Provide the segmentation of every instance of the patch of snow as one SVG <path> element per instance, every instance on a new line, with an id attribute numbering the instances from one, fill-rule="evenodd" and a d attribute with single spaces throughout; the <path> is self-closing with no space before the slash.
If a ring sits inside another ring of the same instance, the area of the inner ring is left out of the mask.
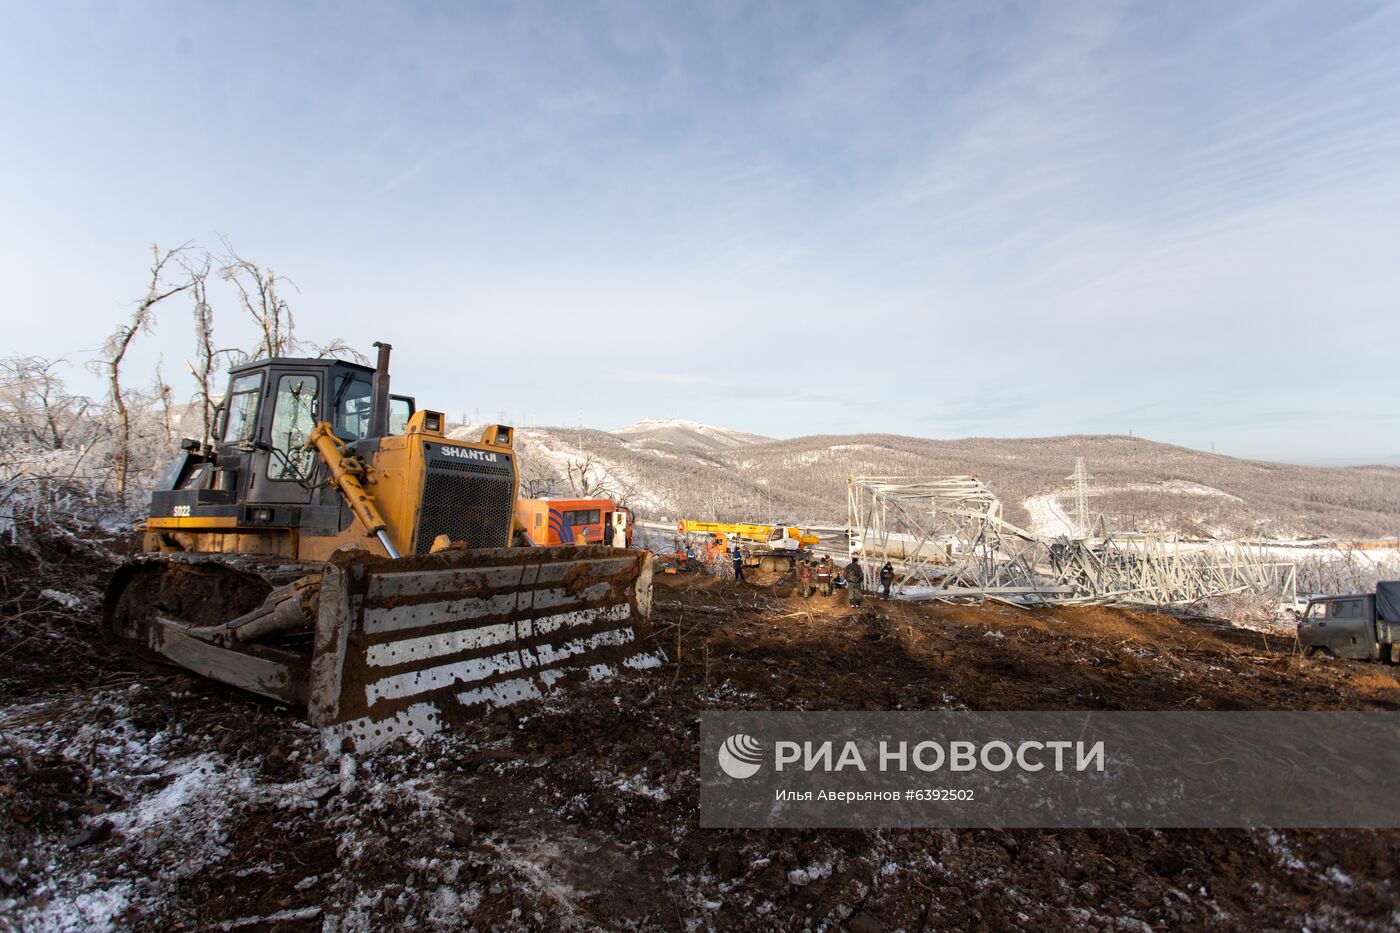
<path id="1" fill-rule="evenodd" d="M 221 922 L 217 928 L 226 931 L 254 928 L 276 928 L 279 924 L 311 921 L 321 916 L 322 908 L 313 906 L 279 911 L 266 915 L 245 917 Z"/>
<path id="2" fill-rule="evenodd" d="M 1078 928 L 1102 930 L 1127 931 L 1134 933 L 1153 933 L 1153 927 L 1145 922 L 1132 917 L 1108 915 L 1082 908 L 1070 908 L 1066 911 L 1075 922 L 1074 926 Z"/>
<path id="3" fill-rule="evenodd" d="M 669 798 L 668 793 L 663 789 L 650 786 L 642 775 L 638 774 L 628 778 L 624 781 L 617 782 L 615 786 L 620 790 L 645 796 L 658 801 L 663 801 Z"/>
<path id="4" fill-rule="evenodd" d="M 1306 871 L 1307 867 L 1294 853 L 1281 834 L 1276 831 L 1270 830 L 1265 833 L 1264 837 L 1266 844 L 1283 867 L 1295 871 Z"/>
<path id="5" fill-rule="evenodd" d="M 805 886 L 831 876 L 833 866 L 831 862 L 827 861 L 791 870 L 787 874 L 787 881 L 794 886 Z"/>
<path id="6" fill-rule="evenodd" d="M 1061 505 L 1055 495 L 1032 496 L 1024 501 L 1024 506 L 1030 517 L 1031 531 L 1037 534 L 1048 537 L 1064 536 L 1076 537 L 1075 523 Z"/>
<path id="7" fill-rule="evenodd" d="M 621 438 L 655 440 L 709 447 L 734 447 L 771 440 L 762 436 L 688 420 L 687 419 L 644 419 L 628 426 L 609 432 Z"/>
<path id="8" fill-rule="evenodd" d="M 197 812 L 202 814 L 199 827 L 211 835 L 217 835 L 217 827 L 209 824 L 217 821 L 222 812 L 226 812 L 230 801 L 247 796 L 252 784 L 250 776 L 241 770 L 224 765 L 213 753 L 205 753 L 194 758 L 174 763 L 164 777 L 174 779 L 154 796 L 143 798 L 130 810 L 107 815 L 117 829 L 132 832 L 184 822 L 188 814 Z"/>
<path id="9" fill-rule="evenodd" d="M 119 928 L 118 921 L 130 905 L 132 893 L 130 884 L 123 883 L 104 889 L 90 890 L 74 894 L 59 890 L 53 891 L 46 906 L 35 914 L 24 917 L 25 923 L 18 928 L 42 933 L 108 933 Z M 97 884 L 97 880 L 88 874 L 83 880 L 87 883 Z"/>
<path id="10" fill-rule="evenodd" d="M 1179 480 L 1170 480 L 1155 484 L 1148 484 L 1132 487 L 1152 491 L 1163 492 L 1175 495 L 1190 495 L 1228 499 L 1237 502 L 1243 502 L 1241 498 L 1214 487 L 1192 482 Z"/>
<path id="11" fill-rule="evenodd" d="M 79 597 L 62 591 L 51 589 L 44 589 L 39 593 L 40 597 L 59 604 L 66 609 L 73 611 L 80 610 L 83 606 L 83 600 Z"/>
<path id="12" fill-rule="evenodd" d="M 57 931 L 126 928 L 128 913 L 150 914 L 158 909 L 172 883 L 208 870 L 228 856 L 228 826 L 249 803 L 280 793 L 281 788 L 257 785 L 254 772 L 233 764 L 214 751 L 180 758 L 166 756 L 169 734 L 133 725 L 125 700 L 139 690 L 96 691 L 81 702 L 108 707 L 114 717 L 101 728 L 70 713 L 64 703 L 49 701 L 39 719 L 34 708 L 6 721 L 6 738 L 33 754 L 58 754 L 87 767 L 91 780 L 104 786 L 118 803 L 99 817 L 86 817 L 78 826 L 93 829 L 101 822 L 109 825 L 112 837 L 101 845 L 108 856 L 142 864 L 141 882 L 118 881 L 83 867 L 92 850 L 68 848 L 62 835 L 38 840 L 34 889 L 29 892 L 33 906 L 17 909 L 12 901 L 4 908 L 22 929 Z M 73 722 L 67 729 L 55 723 Z"/>

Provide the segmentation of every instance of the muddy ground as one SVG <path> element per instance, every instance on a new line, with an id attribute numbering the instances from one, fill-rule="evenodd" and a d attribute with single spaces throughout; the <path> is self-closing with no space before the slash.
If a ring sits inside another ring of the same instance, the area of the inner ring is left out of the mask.
<path id="1" fill-rule="evenodd" d="M 856 612 L 835 599 L 803 602 L 783 587 L 738 586 L 709 578 L 658 576 L 653 636 L 671 658 L 665 666 L 496 713 L 472 729 L 394 745 L 369 756 L 332 763 L 294 712 L 181 673 L 133 661 L 102 642 L 97 621 L 98 588 L 111 563 L 102 551 L 73 542 L 40 558 L 9 553 L 0 568 L 0 929 L 397 929 L 850 929 L 1392 929 L 1400 924 L 1400 831 L 716 831 L 697 828 L 698 712 L 719 709 L 1395 709 L 1400 702 L 1396 668 L 1294 657 L 1290 640 L 1162 615 L 1101 608 L 1041 610 L 910 605 L 870 600 Z"/>

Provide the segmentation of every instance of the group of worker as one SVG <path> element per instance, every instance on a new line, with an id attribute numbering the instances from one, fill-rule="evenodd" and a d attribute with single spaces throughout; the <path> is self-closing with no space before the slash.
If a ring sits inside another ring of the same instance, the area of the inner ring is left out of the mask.
<path id="1" fill-rule="evenodd" d="M 853 558 L 843 569 L 839 569 L 829 556 L 823 555 L 818 560 L 807 559 L 796 562 L 800 593 L 805 600 L 819 592 L 823 597 L 830 597 L 836 589 L 845 590 L 849 604 L 853 607 L 860 607 L 864 593 L 864 570 L 858 558 Z M 879 583 L 882 598 L 889 599 L 895 575 L 893 565 L 887 560 L 879 571 Z M 730 554 L 735 582 L 746 582 L 744 570 L 744 558 L 740 548 L 731 547 Z M 687 543 L 684 550 L 684 566 L 694 564 L 697 555 L 692 545 Z"/>
<path id="2" fill-rule="evenodd" d="M 799 589 L 804 600 L 818 592 L 825 597 L 831 596 L 834 589 L 844 589 L 849 603 L 853 607 L 860 606 L 864 593 L 864 570 L 858 558 L 853 558 L 845 568 L 839 570 L 829 556 L 823 555 L 820 559 L 800 561 L 797 566 Z M 880 570 L 879 579 L 882 597 L 888 600 L 895 573 L 892 564 L 887 561 Z"/>

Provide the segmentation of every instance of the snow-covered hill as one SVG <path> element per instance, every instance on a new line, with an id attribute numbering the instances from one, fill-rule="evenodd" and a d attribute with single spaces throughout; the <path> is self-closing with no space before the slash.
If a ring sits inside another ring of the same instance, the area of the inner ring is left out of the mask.
<path id="1" fill-rule="evenodd" d="M 1089 506 L 1093 515 L 1104 514 L 1112 528 L 1164 529 L 1190 535 L 1368 538 L 1393 535 L 1400 526 L 1400 469 L 1386 466 L 1312 467 L 1237 459 L 1124 436 L 933 440 L 893 435 L 813 436 L 778 441 L 702 424 L 671 419 L 647 421 L 613 432 L 571 428 L 532 428 L 519 431 L 522 482 L 530 495 L 610 495 L 628 502 L 644 517 L 779 521 L 838 526 L 846 521 L 847 478 L 852 475 L 979 475 L 1003 501 L 1007 519 L 1025 528 L 1063 529 L 1070 502 L 1068 477 L 1078 456 L 1085 456 L 1091 475 Z M 480 428 L 461 430 L 461 436 L 479 436 Z"/>
<path id="2" fill-rule="evenodd" d="M 740 447 L 772 440 L 766 437 L 681 419 L 644 419 L 626 427 L 609 432 L 628 441 L 654 447 L 667 446 L 682 448 L 720 449 Z"/>

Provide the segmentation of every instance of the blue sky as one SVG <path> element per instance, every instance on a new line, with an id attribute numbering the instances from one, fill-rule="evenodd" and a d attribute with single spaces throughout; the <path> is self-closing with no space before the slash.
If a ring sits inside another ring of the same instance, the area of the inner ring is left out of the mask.
<path id="1" fill-rule="evenodd" d="M 523 422 L 615 427 L 643 417 L 684 417 L 777 436 L 882 431 L 937 437 L 1126 433 L 1238 455 L 1300 460 L 1397 456 L 1400 444 L 1400 5 L 1373 3 L 727 3 L 81 4 L 12 2 L 0 7 L 0 267 L 7 305 L 5 350 L 86 360 L 142 290 L 150 244 L 233 242 L 242 254 L 292 278 L 300 336 L 395 344 L 397 386 L 429 406 Z M 192 344 L 187 306 L 168 307 L 135 363 L 177 373 Z M 225 345 L 252 341 L 228 294 L 215 293 L 216 332 Z"/>

